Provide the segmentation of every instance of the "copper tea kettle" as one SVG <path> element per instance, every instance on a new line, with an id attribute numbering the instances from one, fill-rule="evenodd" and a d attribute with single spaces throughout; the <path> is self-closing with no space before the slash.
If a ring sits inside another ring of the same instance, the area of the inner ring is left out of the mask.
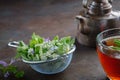
<path id="1" fill-rule="evenodd" d="M 80 14 L 76 16 L 78 26 L 77 27 L 77 33 L 76 38 L 79 43 L 83 45 L 91 47 L 95 47 L 96 45 L 96 38 L 97 34 L 104 30 L 111 28 L 115 28 L 120 26 L 120 20 L 119 22 L 120 15 L 120 11 L 113 11 L 112 8 L 112 0 L 83 0 L 83 5 L 84 9 L 80 11 Z"/>

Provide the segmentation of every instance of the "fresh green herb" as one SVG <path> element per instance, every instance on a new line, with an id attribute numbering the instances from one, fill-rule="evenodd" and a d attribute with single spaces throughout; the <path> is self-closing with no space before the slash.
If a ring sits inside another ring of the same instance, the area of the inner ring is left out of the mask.
<path id="1" fill-rule="evenodd" d="M 114 41 L 113 41 L 115 45 L 116 46 L 112 46 L 110 47 L 114 50 L 120 50 L 120 39 L 114 39 Z"/>
<path id="2" fill-rule="evenodd" d="M 118 47 L 120 47 L 120 39 L 114 39 L 114 44 Z"/>
<path id="3" fill-rule="evenodd" d="M 28 45 L 27 45 L 22 41 L 20 41 L 20 44 L 18 48 L 17 49 L 17 54 L 16 56 L 17 58 L 22 57 L 22 59 L 30 61 L 39 61 L 43 60 L 41 61 L 46 61 L 46 60 L 55 58 L 66 53 L 71 50 L 74 45 L 75 40 L 69 36 L 68 37 L 64 37 L 60 39 L 58 36 L 55 36 L 51 41 L 49 38 L 45 39 L 46 38 L 40 37 L 41 36 L 35 34 L 34 32 L 31 39 L 32 40 L 30 40 Z"/>
<path id="4" fill-rule="evenodd" d="M 12 59 L 11 58 L 11 62 L 9 64 L 6 62 L 1 60 L 0 63 L 0 70 L 1 78 L 7 78 L 11 76 L 12 75 L 16 78 L 22 78 L 24 75 L 24 71 L 17 70 L 19 69 L 14 65 L 11 65 L 16 61 Z"/>

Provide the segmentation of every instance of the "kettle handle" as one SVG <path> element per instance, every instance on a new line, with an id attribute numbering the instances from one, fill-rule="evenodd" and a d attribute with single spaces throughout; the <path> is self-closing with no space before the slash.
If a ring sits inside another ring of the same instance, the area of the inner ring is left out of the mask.
<path id="1" fill-rule="evenodd" d="M 75 17 L 77 18 L 75 19 L 79 20 L 80 24 L 81 24 L 81 28 L 84 29 L 85 22 L 85 18 L 79 15 Z"/>
<path id="2" fill-rule="evenodd" d="M 76 19 L 80 22 L 77 22 L 81 25 L 79 26 L 78 24 L 78 31 L 80 31 L 85 34 L 88 34 L 90 31 L 89 27 L 87 26 L 87 22 L 86 18 L 79 15 L 75 17 L 77 18 Z"/>

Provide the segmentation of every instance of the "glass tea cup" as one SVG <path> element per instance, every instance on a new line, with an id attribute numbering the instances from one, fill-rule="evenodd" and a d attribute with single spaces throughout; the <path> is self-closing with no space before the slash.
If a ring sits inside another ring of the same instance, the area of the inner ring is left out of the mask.
<path id="1" fill-rule="evenodd" d="M 96 41 L 97 39 L 97 44 L 96 46 L 99 59 L 102 66 L 104 70 L 104 71 L 109 79 L 112 80 L 120 80 L 120 28 L 114 28 L 110 29 L 103 31 L 97 35 Z"/>

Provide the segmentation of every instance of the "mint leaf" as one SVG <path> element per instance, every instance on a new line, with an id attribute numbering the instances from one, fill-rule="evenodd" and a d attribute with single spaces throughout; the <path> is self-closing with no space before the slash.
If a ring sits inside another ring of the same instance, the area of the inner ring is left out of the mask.
<path id="1" fill-rule="evenodd" d="M 110 47 L 114 50 L 120 50 L 120 47 L 111 46 L 113 47 Z"/>
<path id="2" fill-rule="evenodd" d="M 48 39 L 47 40 L 44 38 L 40 36 L 35 34 L 36 33 L 33 33 L 28 45 L 27 45 L 22 41 L 20 42 L 20 46 L 18 46 L 17 51 L 17 57 L 22 57 L 24 59 L 29 61 L 32 60 L 36 61 L 37 59 L 37 61 L 44 60 L 44 61 L 49 59 L 53 59 L 53 58 L 64 54 L 71 50 L 72 46 L 73 47 L 75 40 L 70 36 L 59 38 L 59 36 L 55 36 L 52 40 Z"/>
<path id="3" fill-rule="evenodd" d="M 120 39 L 114 39 L 114 44 L 118 46 L 116 47 L 120 47 Z"/>
<path id="4" fill-rule="evenodd" d="M 36 33 L 33 33 L 32 38 L 29 43 L 29 46 L 32 48 L 34 48 L 36 44 L 40 44 L 44 42 L 44 38 L 40 37 L 41 36 L 34 34 Z"/>
<path id="5" fill-rule="evenodd" d="M 0 61 L 3 62 L 4 62 L 9 65 L 5 66 L 1 64 L 0 65 L 0 75 L 7 79 L 8 77 L 12 75 L 17 78 L 22 78 L 24 75 L 24 71 L 19 71 L 17 67 L 16 66 L 11 64 L 11 61 L 9 64 L 4 61 Z"/>
<path id="6" fill-rule="evenodd" d="M 59 36 L 56 36 L 52 39 L 55 40 L 59 40 Z"/>
<path id="7" fill-rule="evenodd" d="M 16 72 L 15 76 L 16 78 L 20 78 L 24 76 L 24 71 L 19 71 L 17 72 Z"/>
<path id="8" fill-rule="evenodd" d="M 19 44 L 19 46 L 26 46 L 26 44 L 22 41 L 20 41 Z"/>

